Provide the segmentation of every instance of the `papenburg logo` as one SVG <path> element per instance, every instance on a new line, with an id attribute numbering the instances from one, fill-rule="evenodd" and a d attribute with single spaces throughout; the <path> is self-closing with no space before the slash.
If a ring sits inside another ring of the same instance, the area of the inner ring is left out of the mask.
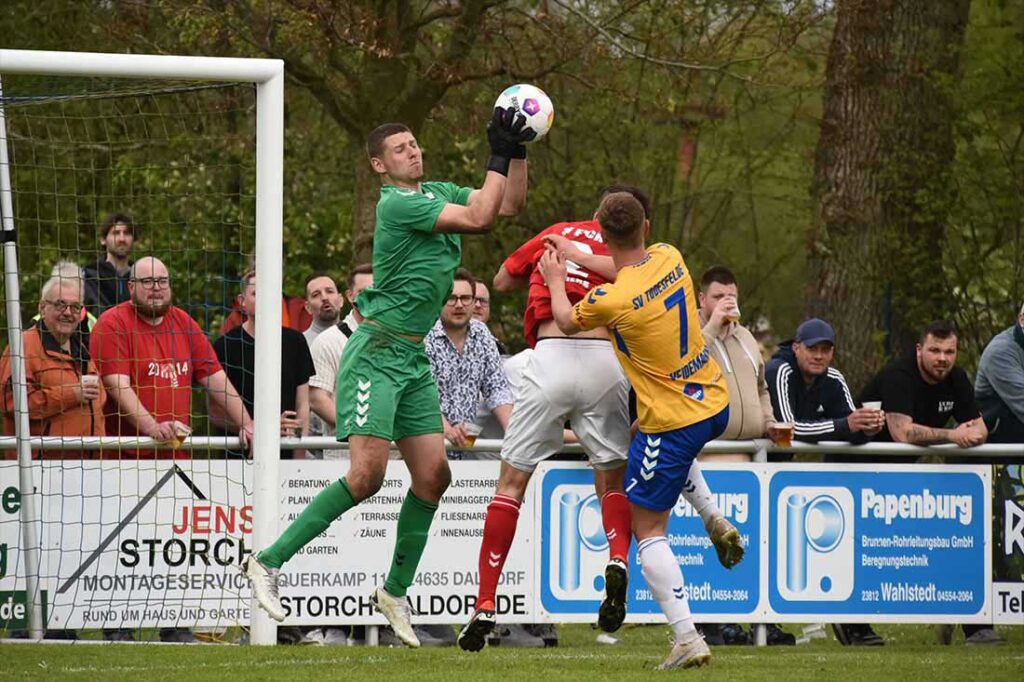
<path id="1" fill-rule="evenodd" d="M 782 489 L 778 498 L 777 589 L 784 599 L 794 601 L 845 601 L 853 593 L 854 571 L 854 501 L 849 489 L 836 487 L 789 486 Z"/>
<path id="2" fill-rule="evenodd" d="M 608 559 L 608 543 L 602 523 L 600 503 L 592 485 L 562 483 L 553 489 L 548 508 L 550 537 L 547 549 L 549 556 L 548 586 L 552 595 L 559 600 L 594 600 L 604 598 L 604 572 Z"/>

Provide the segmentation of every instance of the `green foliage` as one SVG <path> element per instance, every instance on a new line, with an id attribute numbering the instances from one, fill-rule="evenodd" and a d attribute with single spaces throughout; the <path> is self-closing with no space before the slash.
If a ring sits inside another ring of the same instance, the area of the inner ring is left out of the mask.
<path id="1" fill-rule="evenodd" d="M 948 228 L 944 265 L 953 287 L 951 294 L 954 313 L 964 339 L 968 365 L 973 366 L 990 336 L 1011 325 L 1024 297 L 1024 118 L 1024 8 L 1018 3 L 1008 3 L 997 0 L 974 0 L 962 62 L 962 79 L 959 89 L 960 115 L 957 121 L 957 157 L 953 169 L 957 194 Z"/>
<path id="2" fill-rule="evenodd" d="M 131 214 L 141 225 L 132 256 L 153 254 L 166 262 L 173 278 L 176 300 L 209 327 L 223 314 L 222 303 L 233 295 L 233 284 L 253 249 L 255 189 L 254 93 L 251 86 L 204 87 L 158 84 L 141 85 L 151 93 L 112 90 L 110 84 L 69 82 L 39 84 L 10 77 L 5 83 L 7 111 L 15 222 L 18 229 L 23 311 L 30 316 L 53 262 L 64 257 L 84 264 L 102 257 L 97 228 L 105 216 L 115 211 Z M 87 97 L 66 95 L 88 90 L 94 93 Z"/>
<path id="3" fill-rule="evenodd" d="M 614 181 L 634 182 L 654 198 L 653 237 L 681 245 L 694 274 L 715 262 L 731 266 L 739 276 L 745 321 L 768 320 L 777 338 L 786 338 L 803 318 L 807 263 L 805 237 L 815 211 L 809 195 L 832 16 L 822 3 L 671 2 L 664 0 L 500 3 L 237 2 L 73 3 L 16 1 L 17 12 L 5 13 L 0 23 L 8 47 L 282 57 L 286 60 L 285 290 L 298 295 L 305 275 L 323 269 L 341 277 L 354 262 L 365 198 L 358 172 L 365 163 L 361 135 L 380 120 L 406 117 L 418 130 L 430 176 L 478 186 L 486 153 L 484 130 L 495 96 L 509 82 L 528 80 L 548 89 L 556 106 L 556 125 L 549 138 L 530 147 L 531 185 L 528 209 L 514 220 L 502 219 L 490 235 L 465 238 L 466 265 L 488 279 L 511 250 L 552 221 L 590 218 L 600 188 Z M 83 263 L 95 247 L 94 227 L 113 197 L 123 197 L 146 226 L 142 248 L 171 252 L 172 270 L 189 270 L 187 287 L 176 290 L 212 328 L 252 247 L 251 99 L 205 115 L 189 109 L 159 150 L 67 160 L 71 172 L 18 169 L 16 186 L 38 186 L 40 199 L 18 201 L 23 243 L 22 270 L 27 273 L 26 309 L 43 270 L 60 253 L 78 252 Z M 1024 261 L 1021 140 L 1024 81 L 1020 5 L 996 0 L 974 0 L 961 62 L 961 78 L 938 84 L 952 90 L 956 106 L 954 192 L 942 197 L 924 187 L 915 189 L 923 211 L 947 212 L 943 266 L 951 288 L 947 311 L 964 329 L 962 353 L 969 367 L 993 332 L 1010 323 L 1012 305 L 1021 299 Z M 515 348 L 521 345 L 522 295 L 494 297 L 494 327 Z M 75 123 L 88 137 L 112 122 L 99 102 L 75 103 Z M 471 42 L 458 42 L 458 13 L 472 5 L 483 13 Z M 34 136 L 55 135 L 56 128 L 32 129 Z"/>

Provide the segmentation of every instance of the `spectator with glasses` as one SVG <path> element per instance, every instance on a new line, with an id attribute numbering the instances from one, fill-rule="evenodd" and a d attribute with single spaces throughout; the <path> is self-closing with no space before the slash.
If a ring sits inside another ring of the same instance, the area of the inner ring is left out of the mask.
<path id="1" fill-rule="evenodd" d="M 159 441 L 173 441 L 188 434 L 190 430 L 192 383 L 197 382 L 209 392 L 211 401 L 223 412 L 247 449 L 252 433 L 252 423 L 237 392 L 228 379 L 207 337 L 187 312 L 173 305 L 171 281 L 166 266 L 156 257 L 145 257 L 134 264 L 129 284 L 130 300 L 116 306 L 99 318 L 91 334 L 90 348 L 109 396 L 106 407 L 106 431 L 111 435 L 151 437 Z M 157 452 L 125 447 L 120 450 L 120 457 L 155 458 Z M 168 456 L 172 451 L 164 450 L 159 456 Z"/>
<path id="2" fill-rule="evenodd" d="M 477 280 L 475 286 L 475 298 L 472 318 L 487 324 L 490 318 L 490 293 L 485 283 L 481 280 Z"/>
<path id="3" fill-rule="evenodd" d="M 457 447 L 466 447 L 469 434 L 465 425 L 473 423 L 476 417 L 478 400 L 481 396 L 486 406 L 494 415 L 503 429 L 507 428 L 512 409 L 512 392 L 503 369 L 495 339 L 484 323 L 473 318 L 475 302 L 476 279 L 466 270 L 461 268 L 456 272 L 452 291 L 445 303 L 438 321 L 425 338 L 425 347 L 438 388 L 445 438 Z M 452 453 L 453 458 L 458 458 L 458 453 Z"/>
<path id="4" fill-rule="evenodd" d="M 39 306 L 40 316 L 31 327 L 22 333 L 27 387 L 30 433 L 34 436 L 58 436 L 73 440 L 80 436 L 104 436 L 103 408 L 106 392 L 98 380 L 96 366 L 91 358 L 79 324 L 83 308 L 83 288 L 80 270 L 74 263 L 62 262 L 43 286 Z M 8 345 L 0 359 L 0 382 L 3 388 L 1 399 L 6 434 L 15 434 L 15 420 L 10 349 Z M 99 451 L 47 450 L 40 454 L 46 459 L 65 459 L 98 458 Z"/>

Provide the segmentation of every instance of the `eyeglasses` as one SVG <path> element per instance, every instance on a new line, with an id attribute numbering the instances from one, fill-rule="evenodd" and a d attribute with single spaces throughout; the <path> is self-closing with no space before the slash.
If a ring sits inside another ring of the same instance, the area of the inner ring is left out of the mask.
<path id="1" fill-rule="evenodd" d="M 84 306 L 79 303 L 71 303 L 60 300 L 56 301 L 46 300 L 44 302 L 56 308 L 60 313 L 69 310 L 75 314 L 79 314 L 82 310 Z"/>
<path id="2" fill-rule="evenodd" d="M 475 300 L 476 304 L 485 307 L 489 306 L 490 300 L 486 298 L 482 298 L 478 297 Z"/>
<path id="3" fill-rule="evenodd" d="M 169 287 L 171 282 L 170 277 L 146 277 L 142 278 L 134 278 L 133 281 L 146 288 L 162 288 Z"/>
<path id="4" fill-rule="evenodd" d="M 465 306 L 469 306 L 473 304 L 476 299 L 473 295 L 451 295 L 446 300 L 446 305 L 453 306 L 459 303 Z"/>

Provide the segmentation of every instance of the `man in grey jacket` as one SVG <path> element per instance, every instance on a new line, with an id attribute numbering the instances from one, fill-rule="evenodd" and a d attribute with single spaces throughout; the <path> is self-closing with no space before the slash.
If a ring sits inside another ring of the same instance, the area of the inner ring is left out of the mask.
<path id="1" fill-rule="evenodd" d="M 975 385 L 976 398 L 989 432 L 989 442 L 1002 443 L 1024 443 L 1024 305 L 1018 313 L 1016 324 L 994 336 L 984 350 L 980 360 Z"/>

